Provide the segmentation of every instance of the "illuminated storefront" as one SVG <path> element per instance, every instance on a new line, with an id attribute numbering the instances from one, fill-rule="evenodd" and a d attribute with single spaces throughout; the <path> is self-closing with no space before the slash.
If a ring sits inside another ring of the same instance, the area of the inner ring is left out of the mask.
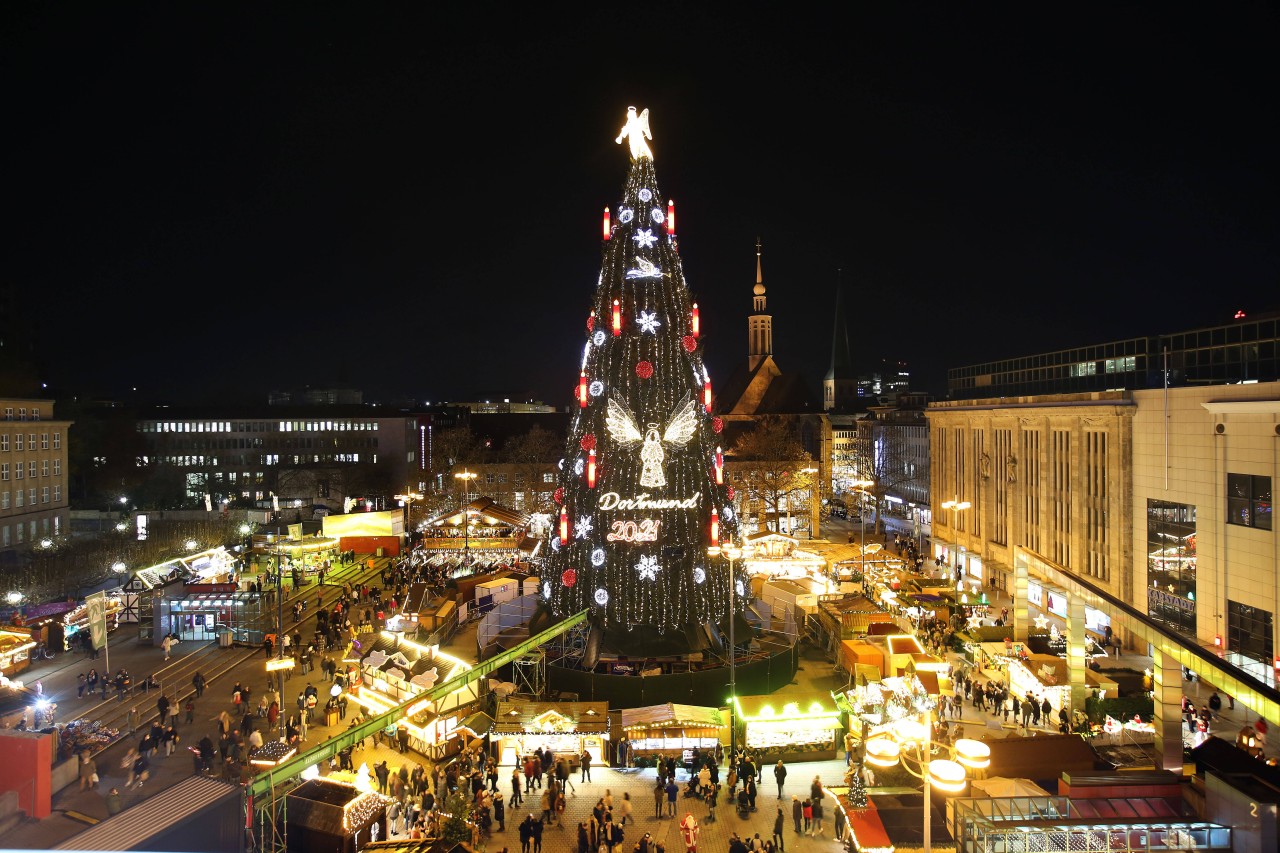
<path id="1" fill-rule="evenodd" d="M 722 734 L 727 734 L 727 728 L 718 708 L 667 703 L 660 705 L 621 710 L 621 724 L 635 757 L 648 757 L 654 755 L 671 756 L 684 761 L 691 760 L 693 750 L 714 751 L 720 743 Z"/>
<path id="2" fill-rule="evenodd" d="M 221 631 L 230 630 L 236 642 L 257 646 L 263 640 L 261 599 L 257 593 L 239 592 L 233 584 L 203 584 L 198 586 L 194 585 L 182 597 L 162 599 L 159 612 L 155 618 L 157 636 L 162 638 L 165 634 L 174 634 L 182 641 L 208 641 L 218 639 Z"/>
<path id="3" fill-rule="evenodd" d="M 785 695 L 743 696 L 735 698 L 737 713 L 744 731 L 746 748 L 763 751 L 770 762 L 777 760 L 819 760 L 835 757 L 835 734 L 841 726 L 840 714 L 830 694 L 806 694 L 795 696 Z"/>
<path id="4" fill-rule="evenodd" d="M 32 639 L 30 631 L 20 630 L 0 629 L 0 674 L 7 677 L 13 676 L 27 669 L 30 664 L 30 653 L 37 645 L 36 641 Z"/>

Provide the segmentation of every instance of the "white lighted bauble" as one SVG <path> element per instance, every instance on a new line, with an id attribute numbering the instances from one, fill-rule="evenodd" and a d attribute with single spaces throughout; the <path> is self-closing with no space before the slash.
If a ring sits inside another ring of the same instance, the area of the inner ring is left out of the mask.
<path id="1" fill-rule="evenodd" d="M 602 381 L 598 380 L 594 380 L 588 385 L 588 390 L 591 396 L 597 397 L 602 395 L 604 390 L 604 385 Z"/>
<path id="2" fill-rule="evenodd" d="M 591 554 L 591 561 L 594 566 L 598 567 L 604 564 L 605 560 L 605 551 L 601 548 L 595 548 Z"/>
<path id="3" fill-rule="evenodd" d="M 603 331 L 597 330 L 592 337 L 592 342 L 596 347 L 602 346 L 606 339 L 606 335 Z"/>
<path id="4" fill-rule="evenodd" d="M 693 571 L 693 578 L 696 583 L 700 584 L 706 581 L 706 573 L 704 568 L 700 567 L 695 567 Z"/>
<path id="5" fill-rule="evenodd" d="M 665 220 L 665 213 L 659 208 L 654 208 L 651 213 L 651 218 L 655 224 L 662 224 Z"/>
<path id="6" fill-rule="evenodd" d="M 554 552 L 559 550 L 561 545 L 560 537 L 556 536 L 558 537 L 553 537 L 550 541 L 550 546 L 552 551 Z"/>
<path id="7" fill-rule="evenodd" d="M 603 588 L 598 588 L 594 594 L 594 599 L 598 606 L 605 606 L 609 599 L 609 593 Z"/>
<path id="8" fill-rule="evenodd" d="M 742 580 L 738 580 L 735 585 L 737 593 L 741 597 L 745 597 L 746 590 L 744 584 Z"/>
<path id="9" fill-rule="evenodd" d="M 574 467 L 574 471 L 576 476 L 581 476 L 583 472 L 585 467 L 585 463 L 583 459 L 579 457 L 579 458 L 575 460 Z"/>
<path id="10" fill-rule="evenodd" d="M 542 587 L 542 592 L 543 598 L 549 600 L 551 596 L 551 587 L 550 582 L 544 581 Z"/>
<path id="11" fill-rule="evenodd" d="M 618 217 L 620 223 L 629 223 L 633 217 L 633 209 L 623 207 L 619 211 Z"/>
<path id="12" fill-rule="evenodd" d="M 732 521 L 734 517 L 733 510 L 729 507 L 725 507 L 722 514 L 722 518 L 726 521 Z"/>
<path id="13" fill-rule="evenodd" d="M 564 463 L 565 461 L 562 457 L 559 461 L 558 459 L 557 465 L 560 470 L 564 470 Z"/>
<path id="14" fill-rule="evenodd" d="M 638 194 L 639 199 L 644 202 L 648 202 L 653 198 L 653 194 L 650 190 L 646 188 L 642 188 Z"/>

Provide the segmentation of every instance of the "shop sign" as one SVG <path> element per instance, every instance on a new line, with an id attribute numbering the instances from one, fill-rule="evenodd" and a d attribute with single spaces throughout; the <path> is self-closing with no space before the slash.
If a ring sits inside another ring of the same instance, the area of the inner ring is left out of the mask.
<path id="1" fill-rule="evenodd" d="M 1160 607 L 1176 609 L 1188 613 L 1195 613 L 1195 602 L 1190 600 L 1152 587 L 1148 592 L 1149 607 Z"/>
<path id="2" fill-rule="evenodd" d="M 185 588 L 188 593 L 212 593 L 221 594 L 238 592 L 239 588 L 237 584 L 231 583 L 195 583 L 191 584 L 186 584 Z"/>

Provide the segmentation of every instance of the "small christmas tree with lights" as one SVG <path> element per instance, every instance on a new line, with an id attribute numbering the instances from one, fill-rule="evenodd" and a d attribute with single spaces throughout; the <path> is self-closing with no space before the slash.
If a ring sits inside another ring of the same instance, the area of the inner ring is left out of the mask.
<path id="1" fill-rule="evenodd" d="M 848 800 L 851 807 L 857 809 L 863 809 L 867 807 L 868 801 L 866 787 L 859 768 L 855 768 L 853 773 L 851 774 L 850 787 L 848 794 Z"/>
<path id="2" fill-rule="evenodd" d="M 629 139 L 632 163 L 616 216 L 604 209 L 603 259 L 592 309 L 586 318 L 584 348 L 573 393 L 573 415 L 554 498 L 558 515 L 541 573 L 541 594 L 548 610 L 559 618 L 587 609 L 608 646 L 635 655 L 688 649 L 697 625 L 727 620 L 731 564 L 722 556 L 709 557 L 708 548 L 730 538 L 737 529 L 718 439 L 724 423 L 711 415 L 711 380 L 703 362 L 699 310 L 686 285 L 677 248 L 673 201 L 663 205 L 649 146 L 648 111 L 630 110 L 618 142 Z M 739 606 L 748 591 L 741 573 L 734 579 Z"/>

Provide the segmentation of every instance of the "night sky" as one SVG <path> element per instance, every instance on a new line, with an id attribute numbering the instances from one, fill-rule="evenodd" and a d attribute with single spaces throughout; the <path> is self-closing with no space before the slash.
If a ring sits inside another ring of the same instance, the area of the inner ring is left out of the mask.
<path id="1" fill-rule="evenodd" d="M 197 401 L 265 399 L 266 390 L 307 385 L 363 388 L 370 400 L 528 397 L 568 404 L 599 263 L 600 210 L 617 205 L 629 164 L 625 147 L 613 144 L 629 104 L 650 109 L 660 192 L 676 201 L 683 269 L 702 311 L 713 380 L 744 360 L 757 235 L 761 238 L 778 363 L 819 387 L 829 359 L 837 269 L 842 269 L 857 364 L 904 358 L 927 391 L 941 392 L 947 366 L 1226 322 L 1237 309 L 1257 313 L 1280 303 L 1275 8 L 1266 4 L 873 4 L 528 4 L 484 4 L 474 17 L 434 2 L 418 14 L 391 4 L 13 4 L 0 11 L 6 111 L 6 279 L 19 290 L 39 338 L 50 393 Z"/>

